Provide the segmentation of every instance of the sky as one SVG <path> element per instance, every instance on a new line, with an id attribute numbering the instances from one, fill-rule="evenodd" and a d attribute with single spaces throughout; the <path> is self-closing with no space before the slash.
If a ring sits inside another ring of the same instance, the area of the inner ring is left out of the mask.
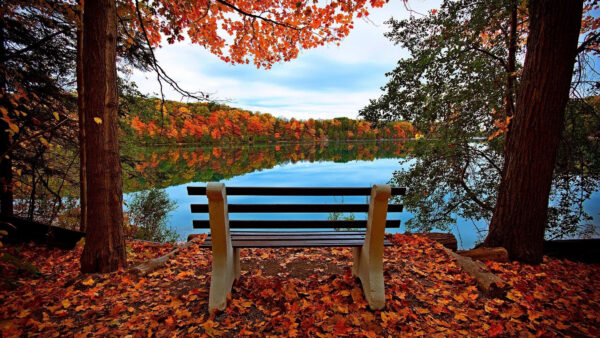
<path id="1" fill-rule="evenodd" d="M 357 19 L 349 36 L 341 42 L 340 46 L 330 45 L 301 52 L 297 59 L 276 64 L 269 70 L 258 69 L 253 65 L 229 65 L 199 46 L 185 41 L 171 45 L 165 43 L 156 52 L 157 59 L 169 76 L 178 82 L 183 89 L 190 91 L 201 91 L 211 94 L 211 98 L 225 100 L 228 105 L 252 111 L 258 111 L 278 117 L 302 119 L 327 119 L 343 116 L 357 119 L 359 110 L 369 103 L 369 99 L 376 99 L 381 93 L 380 87 L 387 83 L 385 73 L 394 69 L 398 60 L 409 55 L 382 35 L 390 29 L 383 23 L 393 16 L 397 19 L 406 18 L 410 15 L 400 0 L 392 0 L 382 8 L 370 10 L 369 21 Z M 158 96 L 159 89 L 155 74 L 134 71 L 130 79 L 135 82 L 142 93 Z M 439 6 L 440 0 L 413 0 L 408 3 L 413 11 L 424 13 Z M 166 99 L 181 100 L 181 96 L 170 89 L 165 89 Z"/>

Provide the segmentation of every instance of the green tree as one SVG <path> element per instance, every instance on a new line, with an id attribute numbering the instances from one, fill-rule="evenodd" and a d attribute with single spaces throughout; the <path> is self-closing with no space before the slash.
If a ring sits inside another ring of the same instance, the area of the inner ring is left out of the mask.
<path id="1" fill-rule="evenodd" d="M 558 147 L 564 124 L 565 113 L 577 50 L 582 18 L 583 0 L 565 2 L 561 0 L 529 0 L 528 5 L 530 25 L 522 82 L 518 92 L 514 118 L 508 129 L 504 152 L 504 162 L 497 200 L 491 221 L 488 235 L 482 245 L 492 247 L 501 246 L 506 248 L 511 259 L 537 264 L 542 262 L 543 254 L 543 240 L 548 217 L 548 205 Z"/>
<path id="2" fill-rule="evenodd" d="M 58 177 L 64 182 L 69 180 L 69 164 L 73 162 L 69 156 L 55 157 L 58 149 L 74 149 L 72 130 L 74 122 L 69 113 L 74 104 L 74 98 L 67 92 L 72 80 L 72 70 L 74 66 L 75 50 L 73 42 L 75 35 L 74 28 L 69 22 L 69 16 L 73 13 L 70 5 L 54 0 L 41 2 L 23 0 L 19 1 L 2 2 L 0 17 L 0 207 L 2 216 L 11 216 L 15 208 L 13 194 L 20 203 L 16 208 L 15 214 L 33 219 L 36 206 L 35 200 L 40 196 L 55 200 L 59 206 L 62 201 L 60 197 L 62 184 L 55 184 Z M 57 160 L 51 164 L 47 163 L 53 158 Z"/>
<path id="3" fill-rule="evenodd" d="M 522 66 L 518 61 L 525 58 L 524 41 L 529 31 L 528 11 L 521 2 L 504 0 L 484 1 L 461 0 L 457 1 L 444 1 L 440 8 L 423 17 L 404 20 L 390 20 L 391 30 L 387 35 L 392 41 L 408 49 L 410 57 L 399 60 L 397 68 L 387 74 L 391 81 L 383 88 L 384 94 L 361 110 L 361 116 L 375 123 L 403 119 L 412 122 L 418 130 L 429 136 L 429 140 L 421 140 L 415 144 L 414 151 L 405 162 L 407 169 L 396 172 L 393 179 L 396 184 L 408 187 L 408 195 L 402 199 L 408 210 L 416 213 L 415 217 L 407 222 L 407 227 L 420 230 L 447 229 L 459 217 L 490 222 L 495 206 L 504 160 L 504 143 L 505 133 L 515 111 L 516 93 L 520 87 Z M 582 203 L 598 186 L 600 174 L 596 167 L 587 165 L 591 157 L 600 155 L 589 143 L 578 143 L 577 147 L 562 147 L 561 161 L 563 170 L 556 170 L 553 177 L 554 197 L 551 201 L 554 235 L 572 234 L 578 230 L 577 225 L 590 217 L 582 210 Z M 561 132 L 550 133 L 565 145 L 572 140 L 569 133 L 560 138 Z M 565 186 L 578 190 L 581 195 L 561 193 Z M 581 100 L 573 112 L 585 105 L 589 105 L 589 100 Z M 573 149 L 590 156 L 582 157 L 572 156 Z M 583 165 L 591 170 L 572 170 Z M 599 117 L 588 117 L 588 123 Z"/>
<path id="4" fill-rule="evenodd" d="M 151 188 L 151 189 L 135 193 L 128 205 L 129 218 L 134 230 L 134 237 L 140 239 L 157 242 L 176 242 L 180 237 L 173 228 L 168 227 L 167 222 L 169 213 L 175 209 L 175 202 L 171 201 L 165 191 L 157 188 Z"/>

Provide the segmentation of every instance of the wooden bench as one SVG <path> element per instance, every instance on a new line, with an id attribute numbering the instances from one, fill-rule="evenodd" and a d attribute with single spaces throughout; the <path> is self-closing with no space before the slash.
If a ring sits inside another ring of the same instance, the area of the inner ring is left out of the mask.
<path id="1" fill-rule="evenodd" d="M 385 227 L 399 227 L 400 220 L 386 220 L 387 212 L 401 212 L 403 208 L 401 204 L 388 204 L 389 196 L 404 195 L 405 188 L 392 188 L 388 185 L 375 185 L 371 188 L 337 188 L 257 187 L 227 187 L 222 183 L 208 183 L 206 187 L 188 187 L 188 195 L 207 195 L 208 204 L 191 204 L 191 213 L 209 213 L 209 220 L 193 220 L 193 228 L 210 228 L 210 233 L 202 246 L 212 247 L 213 260 L 212 265 L 212 276 L 209 297 L 209 311 L 222 310 L 226 307 L 226 299 L 231 290 L 233 282 L 240 277 L 240 267 L 239 248 L 315 247 L 354 247 L 353 275 L 360 278 L 365 297 L 371 309 L 382 309 L 385 304 L 383 269 L 383 248 L 390 243 L 384 239 Z M 369 204 L 227 204 L 227 195 L 264 196 L 370 196 Z M 368 212 L 368 220 L 229 220 L 229 213 L 345 213 L 348 212 Z M 281 229 L 300 229 L 367 228 L 363 231 L 281 231 Z M 230 231 L 230 229 L 278 229 L 280 231 Z"/>

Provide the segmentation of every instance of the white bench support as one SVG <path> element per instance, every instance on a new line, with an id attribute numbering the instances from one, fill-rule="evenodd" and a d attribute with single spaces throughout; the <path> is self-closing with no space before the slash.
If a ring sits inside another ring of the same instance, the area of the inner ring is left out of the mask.
<path id="1" fill-rule="evenodd" d="M 229 225 L 227 198 L 224 183 L 207 183 L 206 192 L 208 199 L 208 206 L 212 245 L 212 276 L 209 297 L 209 311 L 224 310 L 227 304 L 227 296 L 231 291 L 234 280 L 240 278 L 240 265 L 239 248 L 232 247 Z M 354 254 L 353 275 L 360 278 L 365 297 L 371 310 L 381 310 L 385 305 L 385 299 L 383 269 L 383 259 L 384 237 L 388 204 L 388 200 L 391 194 L 391 187 L 387 185 L 374 185 L 371 190 L 371 195 L 368 214 L 368 218 L 364 244 L 360 247 L 354 247 Z"/>
<path id="2" fill-rule="evenodd" d="M 231 291 L 234 280 L 237 280 L 240 276 L 240 265 L 239 248 L 232 248 L 229 226 L 226 192 L 224 183 L 207 183 L 206 190 L 209 208 L 209 218 L 212 241 L 212 276 L 209 297 L 209 312 L 216 310 L 225 310 L 227 303 L 227 296 Z"/>
<path id="3" fill-rule="evenodd" d="M 369 306 L 373 310 L 379 310 L 384 308 L 385 304 L 385 297 L 383 271 L 383 260 L 384 238 L 386 220 L 388 205 L 388 200 L 391 194 L 391 187 L 388 185 L 373 185 L 371 192 L 365 241 L 362 247 L 354 247 L 354 254 L 353 275 L 360 278 L 364 294 Z"/>

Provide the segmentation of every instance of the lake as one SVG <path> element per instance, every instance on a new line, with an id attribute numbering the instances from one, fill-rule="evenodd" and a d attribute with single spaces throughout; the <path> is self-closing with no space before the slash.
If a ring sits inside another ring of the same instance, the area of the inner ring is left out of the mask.
<path id="1" fill-rule="evenodd" d="M 187 196 L 186 186 L 203 186 L 208 182 L 223 182 L 227 186 L 282 186 L 305 187 L 315 186 L 334 187 L 355 187 L 386 183 L 391 179 L 394 171 L 401 169 L 399 162 L 410 150 L 410 142 L 331 142 L 327 144 L 311 144 L 246 145 L 222 147 L 205 146 L 201 147 L 135 147 L 130 149 L 123 164 L 126 177 L 124 182 L 125 200 L 129 199 L 132 192 L 147 189 L 153 186 L 165 189 L 170 199 L 176 203 L 176 208 L 170 215 L 168 223 L 185 240 L 189 234 L 207 232 L 203 229 L 193 229 L 192 224 L 193 219 L 207 219 L 207 215 L 190 213 L 190 203 L 206 203 L 206 196 Z M 228 196 L 229 203 L 272 203 L 275 198 L 281 203 L 308 203 L 312 202 L 331 203 L 365 203 L 365 197 L 297 197 L 272 197 L 266 196 L 256 197 Z M 460 248 L 472 248 L 477 241 L 481 241 L 486 234 L 479 229 L 486 229 L 485 222 L 475 222 L 459 218 L 451 231 L 457 237 Z M 327 219 L 327 214 L 232 214 L 229 219 L 281 219 L 282 215 L 289 219 Z M 586 204 L 586 210 L 596 217 L 596 225 L 600 211 L 600 194 L 596 192 Z M 402 224 L 413 216 L 408 212 L 389 213 L 388 219 L 400 219 Z M 406 228 L 402 227 L 385 229 L 388 233 L 405 232 Z M 366 219 L 366 214 L 355 213 L 355 219 Z"/>

